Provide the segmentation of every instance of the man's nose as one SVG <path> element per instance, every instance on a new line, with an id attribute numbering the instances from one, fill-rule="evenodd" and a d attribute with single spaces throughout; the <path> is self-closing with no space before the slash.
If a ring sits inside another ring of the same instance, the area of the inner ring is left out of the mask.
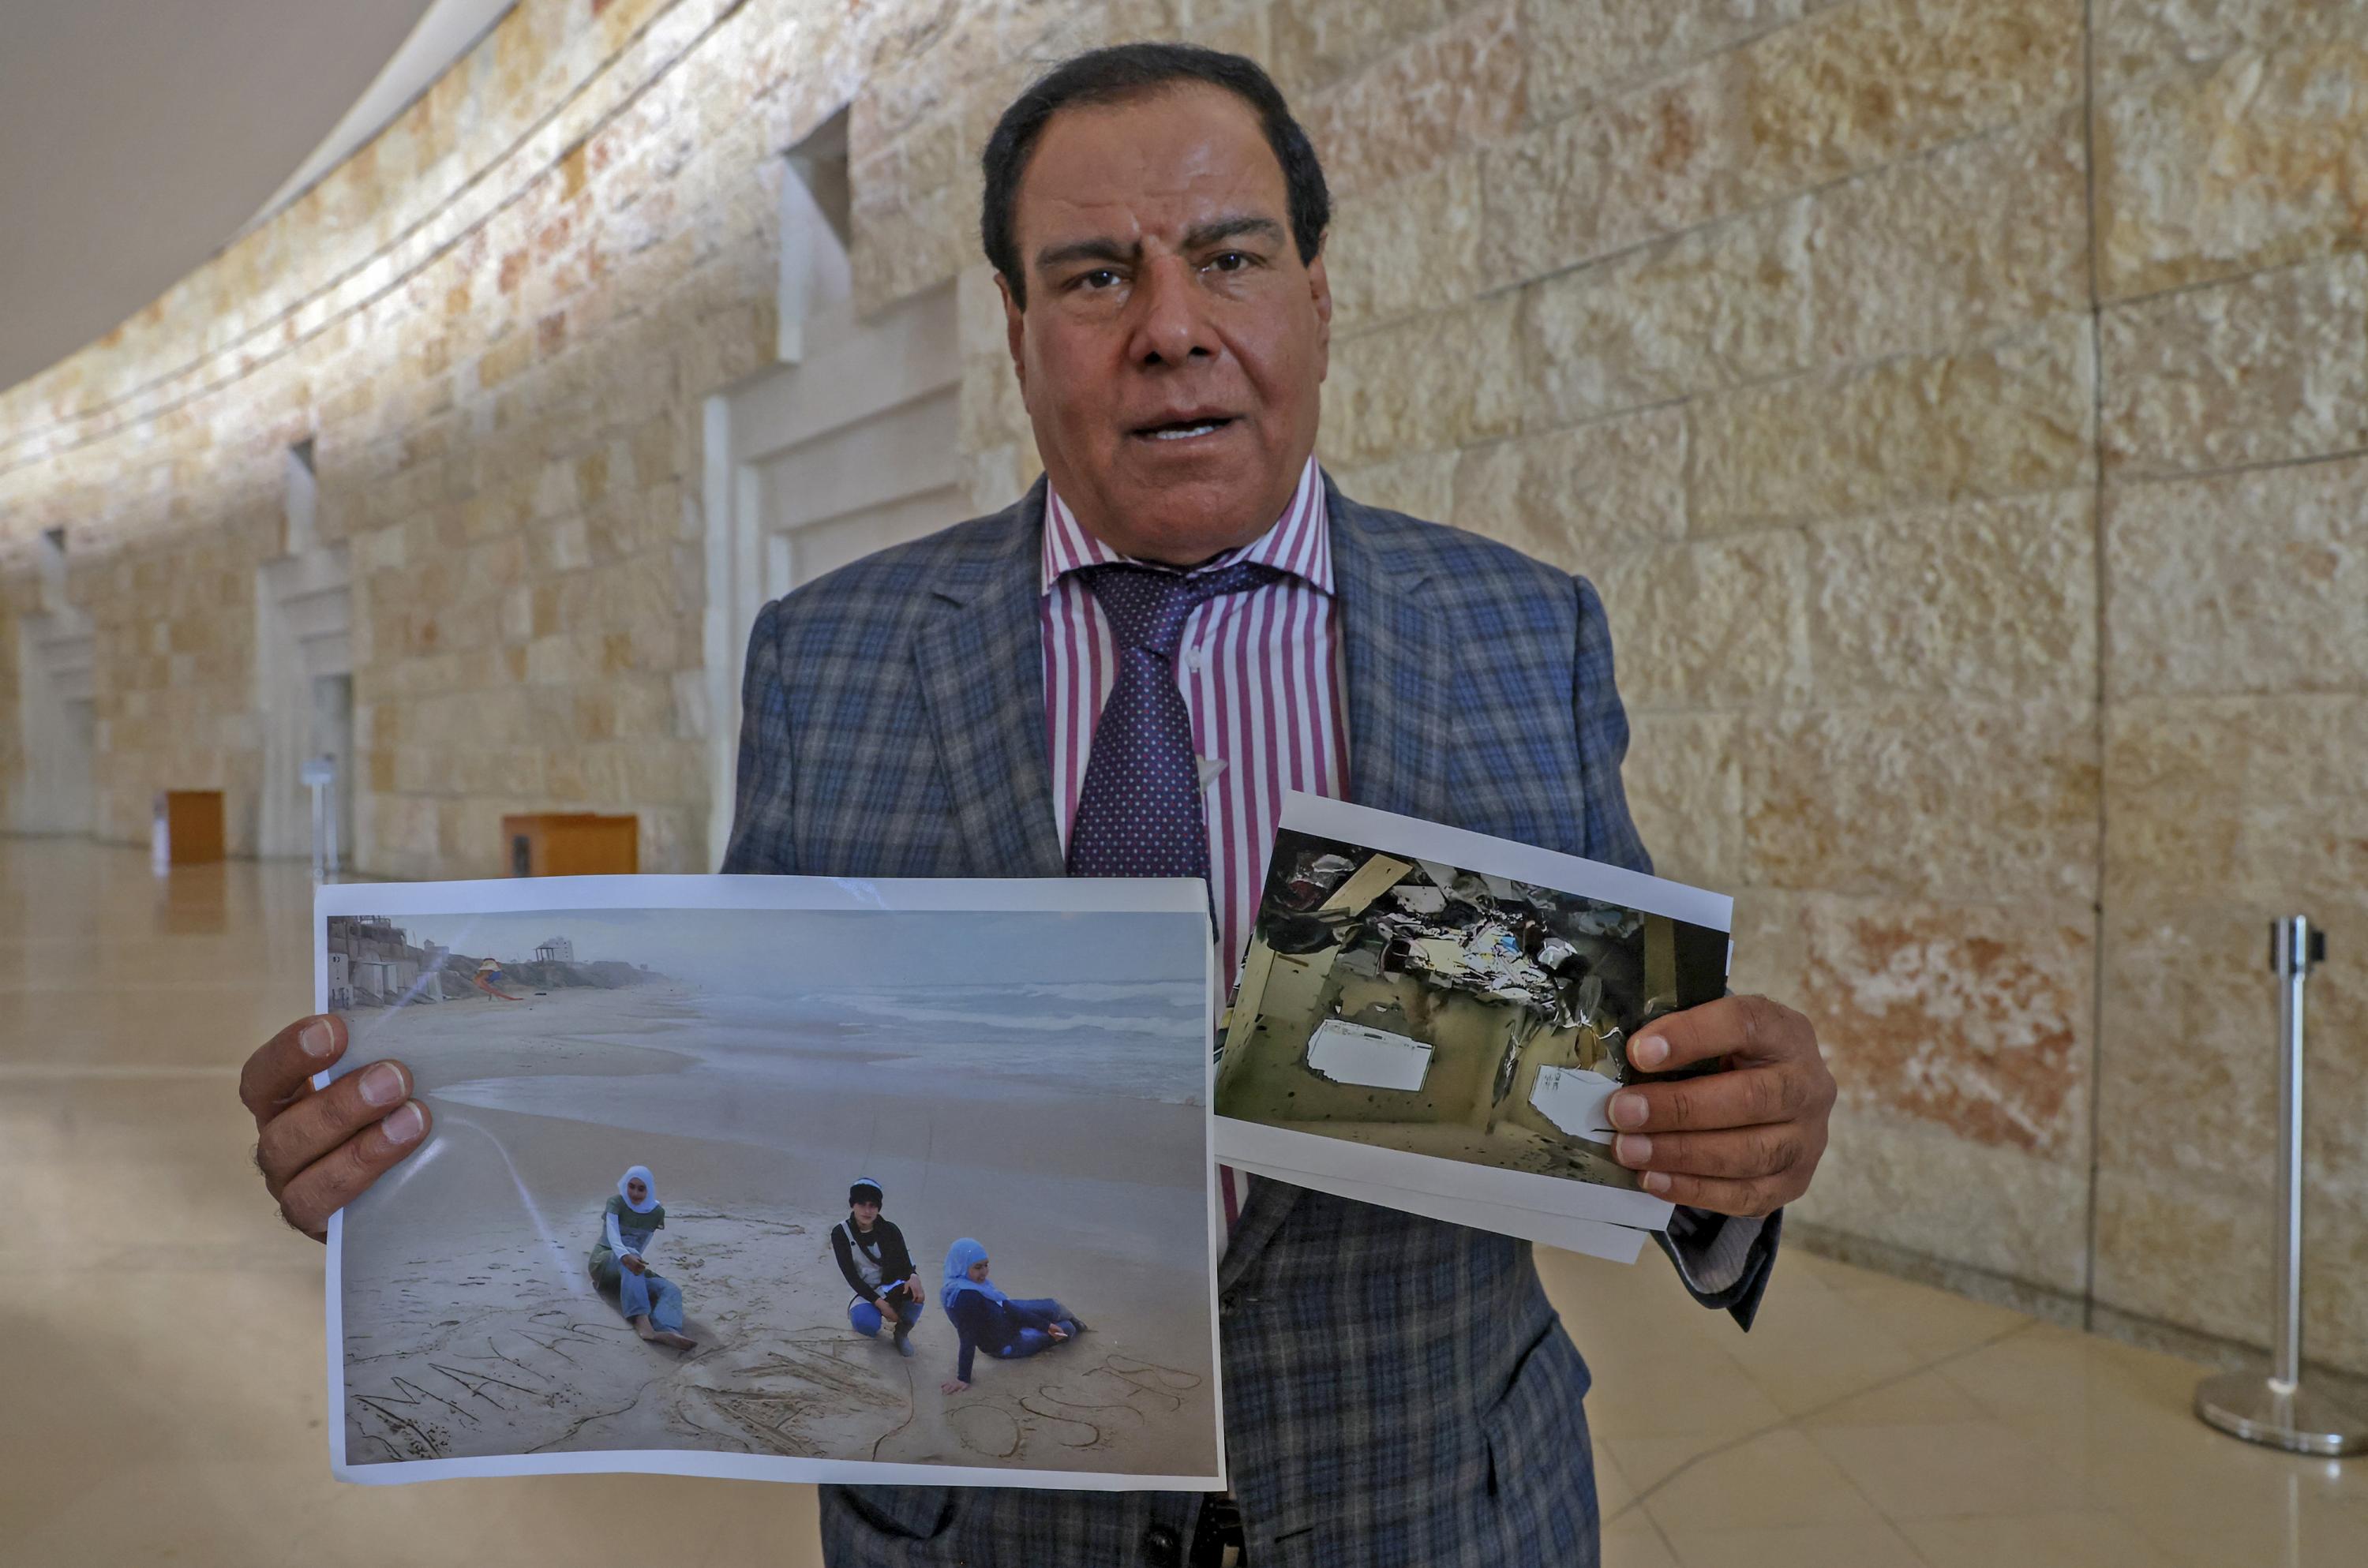
<path id="1" fill-rule="evenodd" d="M 1156 364 L 1179 365 L 1195 357 L 1213 357 L 1218 346 L 1203 309 L 1205 302 L 1191 265 L 1182 256 L 1165 256 L 1149 259 L 1142 270 L 1135 291 L 1133 353 L 1136 362 L 1146 367 Z"/>

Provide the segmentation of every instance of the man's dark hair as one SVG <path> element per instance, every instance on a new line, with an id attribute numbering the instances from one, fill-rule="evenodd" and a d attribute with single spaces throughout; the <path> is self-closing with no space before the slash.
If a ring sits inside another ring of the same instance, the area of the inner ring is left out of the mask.
<path id="1" fill-rule="evenodd" d="M 1016 302 L 1025 309 L 1024 268 L 1014 232 L 1014 209 L 1020 180 L 1036 142 L 1053 116 L 1065 107 L 1111 105 L 1175 85 L 1202 83 L 1231 92 L 1253 108 L 1285 177 L 1293 238 L 1303 265 L 1318 255 L 1330 217 L 1329 195 L 1315 150 L 1273 81 L 1258 64 L 1244 56 L 1183 43 L 1139 42 L 1105 47 L 1069 58 L 1030 85 L 1004 111 L 984 150 L 981 238 L 987 259 L 1005 279 Z"/>

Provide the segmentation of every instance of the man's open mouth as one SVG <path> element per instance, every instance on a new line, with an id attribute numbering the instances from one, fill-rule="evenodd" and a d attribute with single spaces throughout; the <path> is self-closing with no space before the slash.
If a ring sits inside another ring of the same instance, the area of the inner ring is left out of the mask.
<path id="1" fill-rule="evenodd" d="M 1167 442 L 1190 440 L 1212 434 L 1235 423 L 1234 416 L 1212 415 L 1174 421 L 1139 427 L 1132 433 L 1138 438 Z"/>

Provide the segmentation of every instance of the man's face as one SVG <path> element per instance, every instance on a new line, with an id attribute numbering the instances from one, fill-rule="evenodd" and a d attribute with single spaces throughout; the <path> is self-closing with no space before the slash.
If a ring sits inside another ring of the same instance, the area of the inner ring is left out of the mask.
<path id="1" fill-rule="evenodd" d="M 1014 226 L 1028 304 L 1020 310 L 1004 283 L 1008 340 L 1042 457 L 1054 485 L 1090 533 L 1129 556 L 1187 566 L 1256 539 L 1281 514 L 1315 443 L 1332 308 L 1322 257 L 1303 266 L 1292 237 L 1285 177 L 1251 108 L 1228 91 L 1193 83 L 1113 106 L 1064 108 L 1043 128 L 1016 194 Z"/>
<path id="2" fill-rule="evenodd" d="M 875 1222 L 881 1211 L 881 1204 L 871 1200 L 858 1200 L 850 1206 L 853 1216 L 860 1226 L 868 1229 Z"/>

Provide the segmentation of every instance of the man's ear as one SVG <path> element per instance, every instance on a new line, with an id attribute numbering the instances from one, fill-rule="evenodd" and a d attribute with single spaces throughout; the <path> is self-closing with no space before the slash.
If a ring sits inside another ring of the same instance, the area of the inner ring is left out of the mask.
<path id="1" fill-rule="evenodd" d="M 1320 251 L 1308 264 L 1307 268 L 1312 301 L 1318 318 L 1317 355 L 1319 363 L 1319 381 L 1328 370 L 1328 351 L 1333 306 L 1325 258 Z"/>
<path id="2" fill-rule="evenodd" d="M 996 275 L 996 282 L 1005 312 L 1008 347 L 1023 395 L 1026 390 L 1024 358 L 1022 348 L 1024 331 L 1024 309 L 1016 300 L 1006 276 L 999 271 Z"/>

